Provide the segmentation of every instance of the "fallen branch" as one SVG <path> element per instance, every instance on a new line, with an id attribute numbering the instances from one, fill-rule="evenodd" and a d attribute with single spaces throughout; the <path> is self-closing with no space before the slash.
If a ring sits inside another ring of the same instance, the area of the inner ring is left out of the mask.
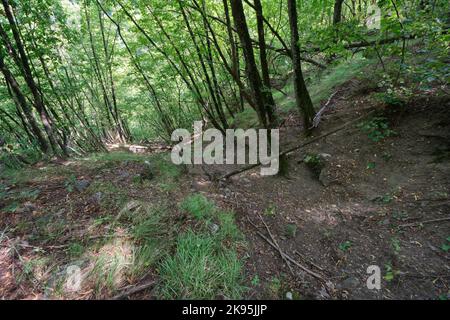
<path id="1" fill-rule="evenodd" d="M 309 260 L 306 259 L 300 252 L 296 251 L 294 251 L 297 255 L 308 263 L 316 268 L 321 271 L 323 271 L 325 270 L 321 267 L 317 265 L 313 262 Z"/>
<path id="2" fill-rule="evenodd" d="M 281 257 L 285 262 L 289 268 L 292 275 L 294 275 L 294 273 L 291 266 L 289 262 L 285 257 L 282 251 L 275 238 L 271 232 L 269 227 L 260 214 L 257 214 L 264 225 L 273 243 L 276 247 Z"/>
<path id="3" fill-rule="evenodd" d="M 332 94 L 326 103 L 316 114 L 313 120 L 313 124 L 312 128 L 314 128 L 318 127 L 319 123 L 320 123 L 322 114 L 326 111 L 329 106 L 330 106 L 331 102 L 336 95 L 336 94 L 340 92 L 340 89 Z"/>
<path id="4" fill-rule="evenodd" d="M 435 219 L 422 221 L 421 222 L 406 224 L 397 226 L 400 228 L 410 227 L 419 226 L 423 224 L 427 224 L 439 222 L 446 221 L 450 221 L 450 217 L 446 217 L 448 218 Z"/>
<path id="5" fill-rule="evenodd" d="M 131 287 L 130 289 L 126 290 L 119 294 L 111 298 L 111 300 L 121 300 L 126 298 L 134 294 L 145 290 L 154 286 L 155 285 L 155 281 L 152 281 L 145 284 L 140 285 Z"/>
<path id="6" fill-rule="evenodd" d="M 326 282 L 324 278 L 320 275 L 319 274 L 314 272 L 302 265 L 294 259 L 282 251 L 281 253 L 284 257 L 286 259 L 291 262 L 298 267 L 308 274 L 324 282 Z M 247 219 L 252 226 L 256 229 L 256 233 L 264 240 L 270 245 L 274 248 L 278 250 L 277 246 L 269 239 L 263 234 L 259 231 L 258 227 L 247 217 Z"/>
<path id="7" fill-rule="evenodd" d="M 311 144 L 339 131 L 340 131 L 353 124 L 360 121 L 365 118 L 371 115 L 375 112 L 373 109 L 372 111 L 364 115 L 346 123 L 328 132 L 317 137 L 313 138 L 308 141 L 297 146 L 291 148 L 280 153 L 280 157 L 284 155 L 287 155 L 301 148 Z M 236 175 L 247 171 L 262 165 L 259 161 L 257 164 L 253 164 L 226 174 L 219 178 L 219 180 L 224 180 Z"/>

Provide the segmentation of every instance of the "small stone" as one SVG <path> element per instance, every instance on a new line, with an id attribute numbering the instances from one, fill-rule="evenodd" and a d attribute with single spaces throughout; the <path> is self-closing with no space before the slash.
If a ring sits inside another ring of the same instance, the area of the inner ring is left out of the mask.
<path id="1" fill-rule="evenodd" d="M 93 201 L 99 204 L 103 198 L 103 194 L 102 192 L 99 192 L 95 193 L 92 197 Z"/>
<path id="2" fill-rule="evenodd" d="M 151 180 L 153 179 L 155 175 L 154 173 L 154 169 L 151 163 L 147 161 L 144 162 L 144 167 L 140 175 L 142 180 Z"/>
<path id="3" fill-rule="evenodd" d="M 326 159 L 333 157 L 329 154 L 325 153 L 320 153 L 318 156 L 322 158 L 324 160 L 328 160 Z"/>
<path id="4" fill-rule="evenodd" d="M 78 192 L 82 192 L 88 188 L 90 184 L 90 182 L 86 180 L 80 180 L 75 183 L 75 188 Z"/>
<path id="5" fill-rule="evenodd" d="M 360 285 L 360 281 L 356 278 L 354 277 L 350 277 L 346 279 L 340 284 L 340 286 L 341 288 L 346 289 L 352 289 L 357 287 Z"/>
<path id="6" fill-rule="evenodd" d="M 34 212 L 37 208 L 34 204 L 30 202 L 25 202 L 22 207 L 16 210 L 16 213 L 21 214 L 30 214 Z"/>
<path id="7" fill-rule="evenodd" d="M 130 173 L 126 171 L 121 171 L 118 176 L 119 179 L 122 180 L 126 179 L 126 178 L 130 177 Z"/>
<path id="8" fill-rule="evenodd" d="M 212 233 L 214 234 L 218 232 L 219 230 L 219 226 L 217 224 L 211 223 L 210 225 L 209 223 L 209 228 L 211 232 Z"/>
<path id="9" fill-rule="evenodd" d="M 324 187 L 327 187 L 331 185 L 334 181 L 330 176 L 327 170 L 323 169 L 322 169 L 319 175 L 319 180 Z"/>

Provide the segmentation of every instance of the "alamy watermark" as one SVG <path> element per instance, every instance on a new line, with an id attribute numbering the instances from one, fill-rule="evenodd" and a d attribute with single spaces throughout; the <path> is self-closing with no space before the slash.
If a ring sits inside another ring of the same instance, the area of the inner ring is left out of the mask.
<path id="1" fill-rule="evenodd" d="M 380 290 L 381 288 L 381 271 L 379 266 L 375 265 L 370 265 L 367 269 L 367 274 L 371 274 L 370 275 L 367 279 L 366 284 L 368 289 L 371 290 L 375 290 L 373 289 Z"/>
<path id="2" fill-rule="evenodd" d="M 225 134 L 219 130 L 213 128 L 203 131 L 203 123 L 200 121 L 194 121 L 194 132 L 193 137 L 187 129 L 177 129 L 173 132 L 171 137 L 172 141 L 180 142 L 172 149 L 171 158 L 173 163 L 178 165 L 183 164 L 225 164 L 229 165 L 238 164 L 261 164 L 260 174 L 265 176 L 276 175 L 279 170 L 279 129 L 250 129 L 246 130 L 240 129 L 229 129 L 225 130 Z"/>

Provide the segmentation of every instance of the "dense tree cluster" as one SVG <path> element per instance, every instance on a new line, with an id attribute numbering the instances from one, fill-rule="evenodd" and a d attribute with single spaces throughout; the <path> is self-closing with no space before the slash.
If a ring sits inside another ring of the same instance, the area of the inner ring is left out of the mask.
<path id="1" fill-rule="evenodd" d="M 275 80 L 288 74 L 293 74 L 296 104 L 303 115 L 305 130 L 310 130 L 315 112 L 304 77 L 304 69 L 320 70 L 337 60 L 362 50 L 374 52 L 382 60 L 386 50 L 400 59 L 399 74 L 404 70 L 404 59 L 407 40 L 423 37 L 442 44 L 446 42 L 448 21 L 444 18 L 448 8 L 448 1 L 366 0 L 176 0 L 170 1 L 150 0 L 0 0 L 0 136 L 4 145 L 30 157 L 43 154 L 65 156 L 105 149 L 106 143 L 159 138 L 169 140 L 171 132 L 177 127 L 190 127 L 194 119 L 223 131 L 234 126 L 235 117 L 246 108 L 251 108 L 256 112 L 260 127 L 277 127 L 277 108 L 272 93 L 276 89 Z"/>

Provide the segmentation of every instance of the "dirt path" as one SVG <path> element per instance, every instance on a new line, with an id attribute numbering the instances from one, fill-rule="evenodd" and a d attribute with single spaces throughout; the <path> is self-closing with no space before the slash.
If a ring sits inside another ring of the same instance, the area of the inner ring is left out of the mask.
<path id="1" fill-rule="evenodd" d="M 210 186 L 201 190 L 239 213 L 239 222 L 246 235 L 249 245 L 247 267 L 249 282 L 257 276 L 257 285 L 249 295 L 253 298 L 284 298 L 287 291 L 298 297 L 320 299 L 338 298 L 361 299 L 433 299 L 446 296 L 449 290 L 450 268 L 448 251 L 443 250 L 450 234 L 450 165 L 447 158 L 441 162 L 437 158 L 443 151 L 448 152 L 450 126 L 449 99 L 422 99 L 408 106 L 406 114 L 391 114 L 387 120 L 390 127 L 396 134 L 379 142 L 372 142 L 364 132 L 354 126 L 330 136 L 291 155 L 289 159 L 289 177 L 260 177 L 256 170 L 236 176 L 212 194 Z M 356 90 L 345 90 L 345 95 L 337 96 L 334 108 L 325 116 L 318 135 L 358 116 L 370 102 L 358 96 L 357 85 L 351 82 L 345 86 L 354 86 Z M 324 275 L 327 282 L 322 282 L 293 266 L 294 276 L 277 251 L 262 239 L 248 221 L 252 221 L 269 237 L 260 216 L 261 214 L 283 251 L 309 268 Z M 319 178 L 303 163 L 299 163 L 307 153 L 324 155 L 326 164 Z M 367 268 L 372 265 L 380 266 L 383 278 L 381 290 L 370 290 L 366 288 Z M 285 145 L 295 145 L 295 129 L 285 132 Z"/>

